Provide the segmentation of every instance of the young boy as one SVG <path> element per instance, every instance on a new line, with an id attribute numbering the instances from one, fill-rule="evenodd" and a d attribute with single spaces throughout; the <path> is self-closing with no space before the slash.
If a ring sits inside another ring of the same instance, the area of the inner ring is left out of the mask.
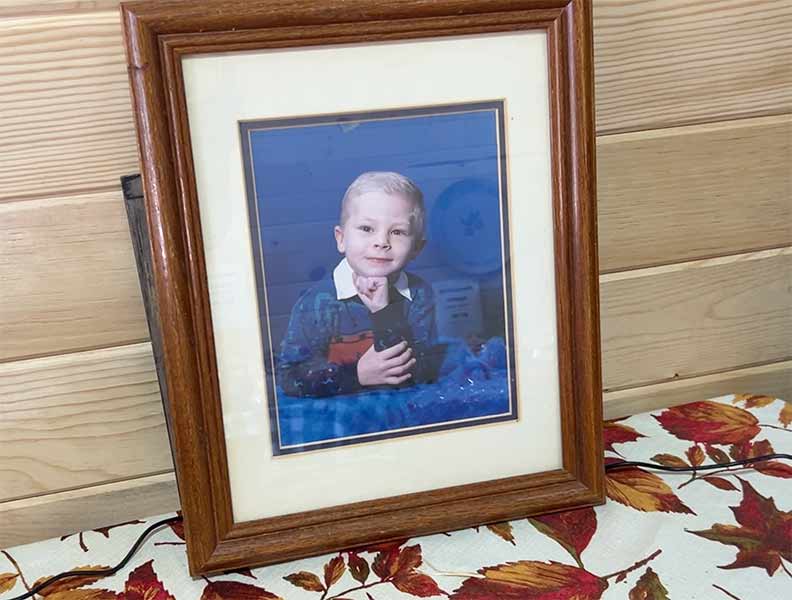
<path id="1" fill-rule="evenodd" d="M 425 246 L 424 230 L 425 212 L 422 192 L 409 178 L 394 172 L 369 172 L 361 174 L 349 187 L 342 200 L 340 220 L 334 231 L 338 251 L 345 256 L 335 269 L 331 278 L 326 278 L 300 297 L 292 311 L 288 329 L 283 340 L 277 368 L 277 382 L 289 396 L 326 396 L 352 393 L 378 386 L 395 386 L 432 380 L 435 369 L 432 351 L 436 338 L 435 312 L 431 288 L 423 279 L 402 270 Z"/>

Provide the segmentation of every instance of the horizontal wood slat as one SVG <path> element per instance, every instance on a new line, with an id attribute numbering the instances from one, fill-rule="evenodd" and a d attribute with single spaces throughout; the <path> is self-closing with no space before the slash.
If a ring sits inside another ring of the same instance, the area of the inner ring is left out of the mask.
<path id="1" fill-rule="evenodd" d="M 602 0 L 595 3 L 595 69 L 599 133 L 662 127 L 678 124 L 792 111 L 792 67 L 789 60 L 792 5 L 785 0 L 764 0 L 752 3 L 741 0 L 717 0 L 702 6 L 698 0 L 648 0 L 644 1 Z M 48 15 L 44 5 L 32 5 L 30 16 L 20 16 L 25 4 L 12 0 L 5 5 L 6 14 L 17 15 L 0 19 L 0 103 L 4 117 L 0 123 L 0 199 L 89 190 L 116 184 L 119 176 L 137 170 L 137 154 L 117 9 L 84 12 L 94 4 L 79 1 L 54 3 Z M 98 8 L 109 8 L 113 3 L 97 2 Z"/>
<path id="2" fill-rule="evenodd" d="M 167 473 L 18 500 L 0 503 L 0 549 L 101 527 L 176 511 L 180 507 L 174 474 Z M 84 535 L 84 542 L 89 548 L 104 537 L 99 533 Z M 79 544 L 78 538 L 63 542 Z"/>
<path id="3" fill-rule="evenodd" d="M 608 271 L 792 244 L 792 116 L 751 119 L 729 123 L 599 137 L 599 216 L 601 269 Z M 113 191 L 77 196 L 0 204 L 0 277 L 9 282 L 0 298 L 0 312 L 8 317 L 0 321 L 0 360 L 126 343 L 148 338 L 120 191 Z"/>
<path id="4" fill-rule="evenodd" d="M 120 191 L 0 204 L 0 279 L 3 283 L 0 299 L 0 361 L 148 339 L 148 335 L 129 233 Z"/>
<path id="5" fill-rule="evenodd" d="M 117 185 L 120 176 L 138 170 L 138 162 L 126 67 L 118 11 L 4 19 L 0 21 L 0 113 L 0 199 L 73 192 Z"/>
<path id="6" fill-rule="evenodd" d="M 0 501 L 122 479 L 172 469 L 172 462 L 150 344 L 136 345 L 1 364 L 0 372 Z"/>
<path id="7" fill-rule="evenodd" d="M 606 391 L 755 364 L 788 359 L 792 354 L 792 247 L 743 255 L 732 256 L 601 276 L 601 317 L 604 387 Z"/>
<path id="8" fill-rule="evenodd" d="M 605 419 L 612 419 L 700 400 L 708 399 L 730 394 L 761 394 L 792 401 L 792 361 L 784 361 L 769 364 L 651 385 L 605 393 L 603 398 Z"/>
<path id="9" fill-rule="evenodd" d="M 712 124 L 598 137 L 597 144 L 600 269 L 605 272 L 755 250 L 792 244 L 792 114 Z"/>
<path id="10" fill-rule="evenodd" d="M 788 112 L 792 106 L 792 63 L 789 58 L 792 51 L 792 4 L 786 0 L 747 1 L 743 0 L 594 0 L 594 40 L 597 128 L 599 133 L 665 127 L 682 124 Z"/>

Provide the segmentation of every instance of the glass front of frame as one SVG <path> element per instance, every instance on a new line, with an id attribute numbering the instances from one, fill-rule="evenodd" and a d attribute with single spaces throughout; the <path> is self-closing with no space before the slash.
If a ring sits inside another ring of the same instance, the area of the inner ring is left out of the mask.
<path id="1" fill-rule="evenodd" d="M 504 150 L 504 104 L 503 100 L 452 105 L 244 122 L 240 126 L 268 394 L 273 454 L 277 455 L 517 419 L 509 260 L 508 186 Z"/>
<path id="2" fill-rule="evenodd" d="M 562 465 L 556 314 L 547 41 L 543 31 L 193 56 L 182 61 L 234 519 L 239 522 L 551 470 Z"/>

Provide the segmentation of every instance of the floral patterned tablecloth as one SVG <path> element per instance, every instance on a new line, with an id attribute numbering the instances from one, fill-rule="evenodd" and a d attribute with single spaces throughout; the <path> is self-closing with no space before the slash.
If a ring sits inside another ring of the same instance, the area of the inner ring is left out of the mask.
<path id="1" fill-rule="evenodd" d="M 607 479 L 608 502 L 603 506 L 390 543 L 272 566 L 193 580 L 188 576 L 182 527 L 177 523 L 154 534 L 122 572 L 101 580 L 91 577 L 64 580 L 44 592 L 47 600 L 144 600 L 193 599 L 376 600 L 447 595 L 455 599 L 539 599 L 548 600 L 641 599 L 790 600 L 792 594 L 792 463 L 779 460 L 757 464 L 753 469 L 727 469 L 697 473 L 661 473 L 634 468 L 610 472 Z M 627 459 L 674 465 L 699 465 L 778 452 L 792 453 L 792 403 L 764 396 L 739 395 L 688 404 L 607 423 L 604 432 L 606 462 Z M 19 596 L 41 578 L 76 568 L 115 565 L 143 530 L 160 517 L 153 517 L 0 551 L 0 600 Z"/>

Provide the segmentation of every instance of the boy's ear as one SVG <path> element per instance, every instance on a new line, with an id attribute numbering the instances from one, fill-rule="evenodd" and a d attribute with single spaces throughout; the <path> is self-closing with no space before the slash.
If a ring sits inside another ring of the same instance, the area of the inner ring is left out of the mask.
<path id="1" fill-rule="evenodd" d="M 424 248 L 426 244 L 426 239 L 421 239 L 423 240 L 416 241 L 413 248 L 412 253 L 412 258 L 415 258 Z"/>
<path id="2" fill-rule="evenodd" d="M 345 252 L 344 237 L 343 230 L 338 224 L 334 228 L 334 234 L 338 251 L 338 252 L 343 254 Z"/>

